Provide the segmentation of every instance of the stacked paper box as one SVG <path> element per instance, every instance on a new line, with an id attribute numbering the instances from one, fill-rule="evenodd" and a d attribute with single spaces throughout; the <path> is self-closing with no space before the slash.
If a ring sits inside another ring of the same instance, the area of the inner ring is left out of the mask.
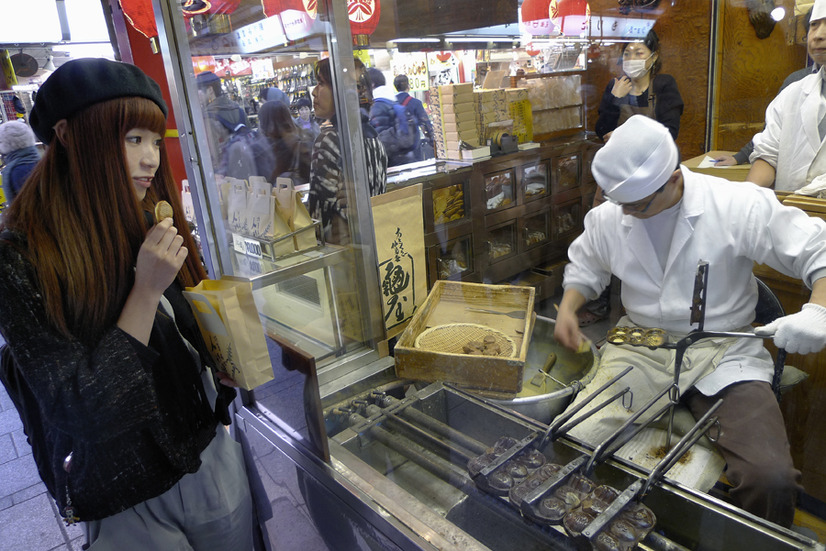
<path id="1" fill-rule="evenodd" d="M 437 143 L 437 155 L 443 158 L 458 159 L 462 158 L 460 147 L 461 142 L 465 142 L 470 145 L 475 147 L 480 145 L 480 138 L 477 126 L 477 107 L 474 96 L 472 83 L 439 86 L 431 89 L 431 98 L 438 97 L 439 127 L 438 133 L 434 124 L 434 138 Z"/>

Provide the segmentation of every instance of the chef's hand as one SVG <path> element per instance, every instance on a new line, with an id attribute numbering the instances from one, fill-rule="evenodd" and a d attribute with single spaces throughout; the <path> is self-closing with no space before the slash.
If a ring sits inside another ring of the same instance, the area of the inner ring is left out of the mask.
<path id="1" fill-rule="evenodd" d="M 611 91 L 612 95 L 618 98 L 622 98 L 629 94 L 632 88 L 632 82 L 628 76 L 623 75 L 623 76 L 614 80 L 614 84 Z"/>
<path id="2" fill-rule="evenodd" d="M 800 312 L 782 317 L 764 326 L 755 328 L 754 333 L 760 336 L 773 336 L 774 343 L 779 348 L 783 348 L 790 353 L 808 354 L 818 352 L 826 346 L 826 307 L 811 303 L 806 303 L 802 308 Z"/>
<path id="3" fill-rule="evenodd" d="M 554 330 L 554 337 L 556 341 L 572 351 L 577 351 L 586 338 L 581 332 L 579 328 L 579 321 L 576 313 L 570 314 L 561 308 L 557 315 Z"/>

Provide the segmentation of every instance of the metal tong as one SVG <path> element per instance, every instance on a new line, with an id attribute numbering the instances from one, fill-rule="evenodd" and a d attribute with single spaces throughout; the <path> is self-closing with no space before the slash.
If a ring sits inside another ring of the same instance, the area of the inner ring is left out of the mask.
<path id="1" fill-rule="evenodd" d="M 614 519 L 626 505 L 635 499 L 641 500 L 646 496 L 652 486 L 660 481 L 665 474 L 704 433 L 717 422 L 717 418 L 712 416 L 722 404 L 722 399 L 716 402 L 701 418 L 694 426 L 666 455 L 651 472 L 645 481 L 640 478 L 625 490 L 596 518 L 582 531 L 579 537 L 590 541 L 598 535 L 600 531 Z"/>

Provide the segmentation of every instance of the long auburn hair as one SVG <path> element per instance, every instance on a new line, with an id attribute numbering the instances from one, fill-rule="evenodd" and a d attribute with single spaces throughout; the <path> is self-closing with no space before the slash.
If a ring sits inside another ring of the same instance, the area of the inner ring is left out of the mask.
<path id="1" fill-rule="evenodd" d="M 166 200 L 173 206 L 175 225 L 189 251 L 186 261 L 178 275 L 179 282 L 186 286 L 194 285 L 206 277 L 196 245 L 187 225 L 165 147 L 161 145 L 159 166 L 145 200 L 138 202 L 126 163 L 124 145 L 126 133 L 135 128 L 144 128 L 164 136 L 166 121 L 159 107 L 151 100 L 136 97 L 109 100 L 92 105 L 67 119 L 66 145 L 53 135 L 45 154 L 5 214 L 4 226 L 27 236 L 29 259 L 33 265 L 49 319 L 63 334 L 74 336 L 88 345 L 96 343 L 106 329 L 115 324 L 133 284 L 137 254 L 149 228 L 144 211 L 152 212 L 157 201 Z"/>

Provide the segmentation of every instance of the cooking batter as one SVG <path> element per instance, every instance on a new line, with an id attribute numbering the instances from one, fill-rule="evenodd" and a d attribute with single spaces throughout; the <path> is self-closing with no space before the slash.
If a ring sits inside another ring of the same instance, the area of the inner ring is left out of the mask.
<path id="1" fill-rule="evenodd" d="M 792 353 L 813 353 L 826 345 L 826 223 L 797 209 L 783 206 L 772 192 L 749 183 L 730 182 L 677 167 L 678 153 L 673 139 L 664 125 L 638 114 L 617 129 L 612 138 L 593 158 L 592 172 L 608 201 L 587 213 L 584 232 L 571 244 L 554 336 L 562 345 L 575 350 L 585 337 L 580 332 L 576 311 L 608 286 L 612 273 L 622 281 L 621 298 L 627 314 L 618 325 L 664 328 L 676 339 L 693 330 L 689 319 L 697 264 L 702 259 L 709 263 L 705 331 L 750 331 L 758 294 L 752 270 L 755 261 L 802 280 L 812 289 L 810 301 L 800 312 L 780 318 L 760 331 L 774 335 L 775 344 Z M 741 508 L 786 527 L 791 526 L 801 473 L 794 468 L 782 416 L 771 387 L 773 363 L 760 338 L 705 340 L 690 348 L 682 367 L 680 384 L 684 402 L 697 419 L 721 397 L 725 401 L 717 413 L 722 431 L 716 446 L 728 464 L 726 474 L 733 487 L 729 495 Z M 631 364 L 636 368 L 618 384 L 631 386 L 636 408 L 673 380 L 673 351 L 621 345 L 605 345 L 600 370 L 620 370 Z M 596 423 L 591 436 L 596 443 L 605 437 Z"/>

